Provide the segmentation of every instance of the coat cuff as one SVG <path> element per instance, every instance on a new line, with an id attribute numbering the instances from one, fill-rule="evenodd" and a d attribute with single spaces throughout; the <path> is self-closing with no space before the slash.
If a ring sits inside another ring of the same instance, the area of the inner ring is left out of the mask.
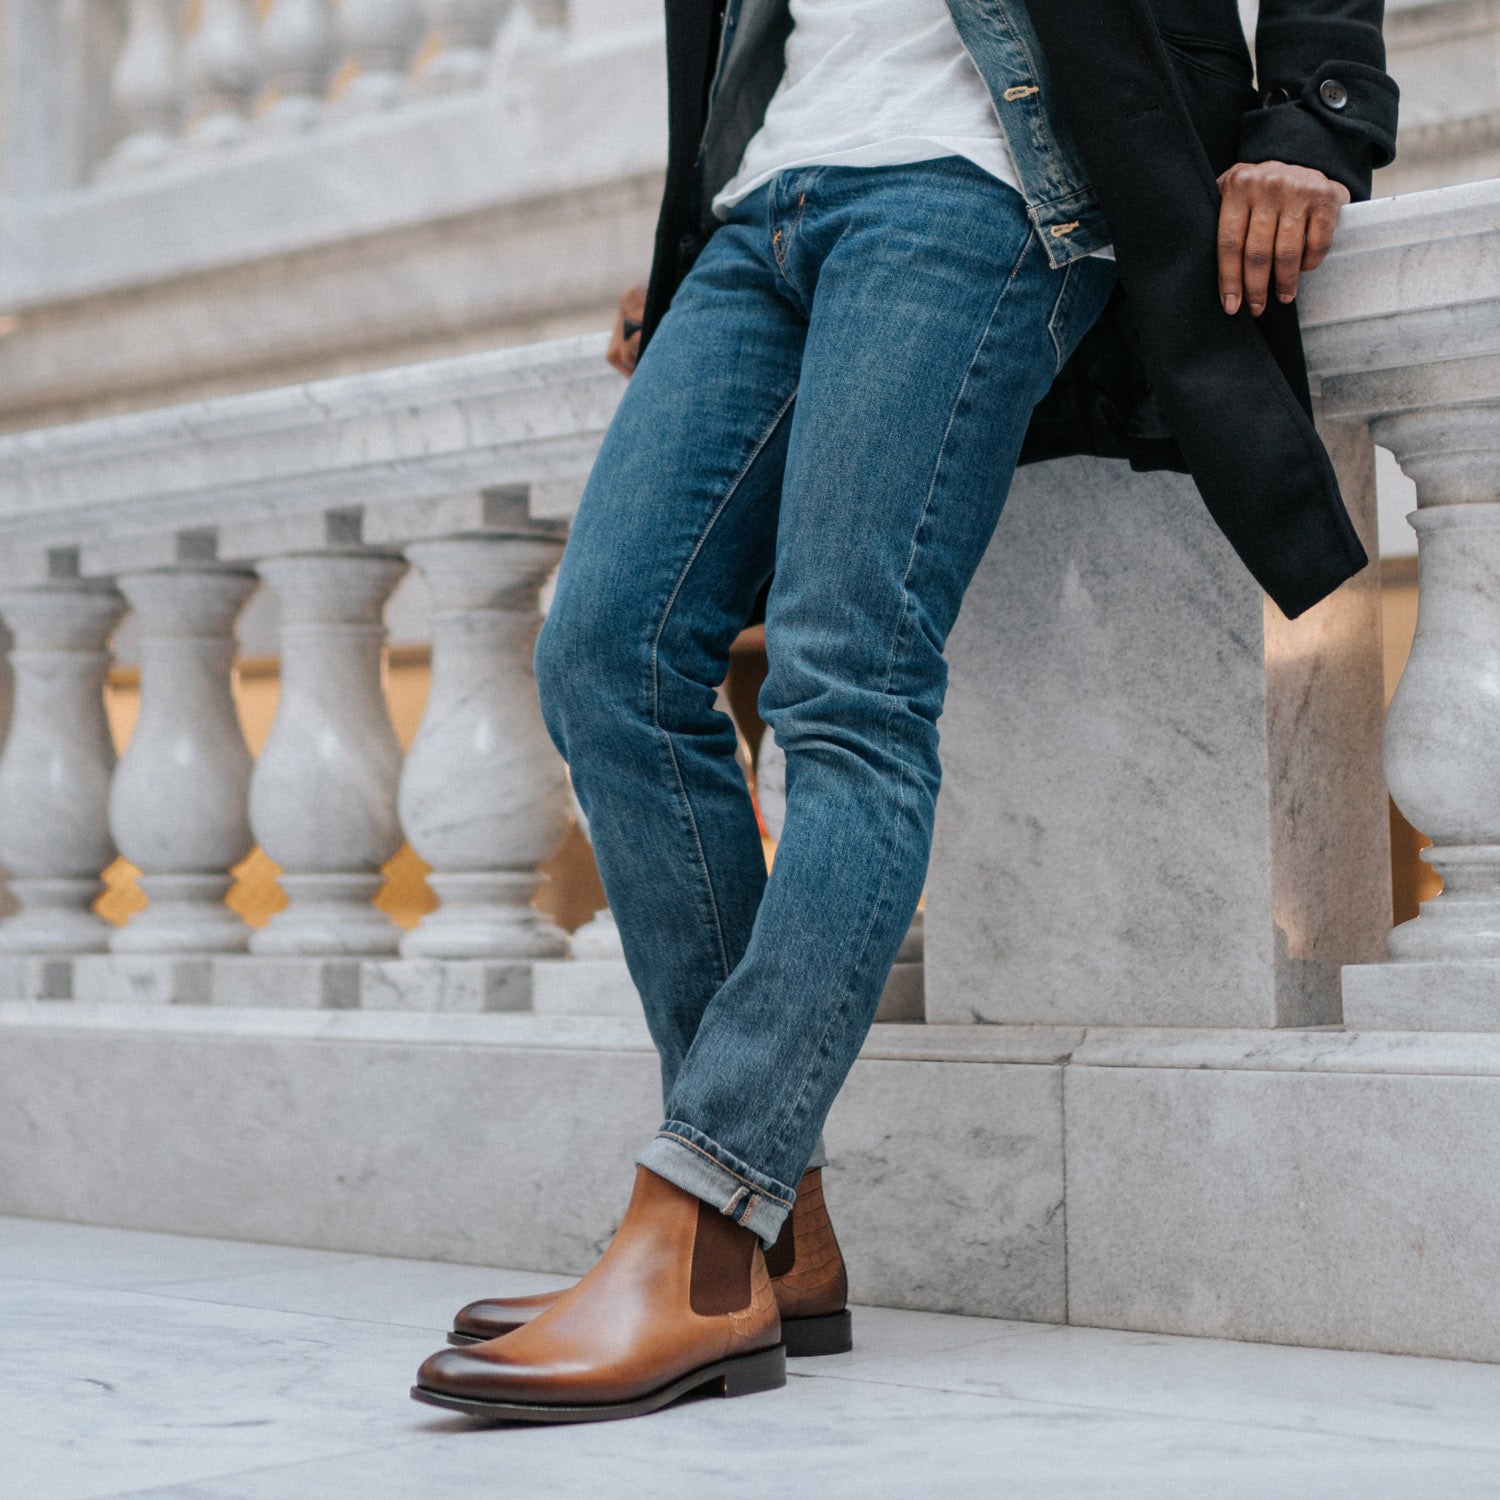
<path id="1" fill-rule="evenodd" d="M 1355 202 L 1370 198 L 1373 171 L 1395 158 L 1398 88 L 1383 70 L 1352 61 L 1334 60 L 1326 63 L 1294 93 L 1289 88 L 1271 89 L 1266 98 L 1281 97 L 1285 100 L 1246 112 L 1241 121 L 1239 160 L 1246 162 L 1280 161 L 1316 169 L 1346 186 Z"/>

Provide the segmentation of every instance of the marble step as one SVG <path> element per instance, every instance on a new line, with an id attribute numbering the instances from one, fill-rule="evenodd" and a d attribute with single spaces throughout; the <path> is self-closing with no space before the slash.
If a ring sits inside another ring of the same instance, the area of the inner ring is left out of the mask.
<path id="1" fill-rule="evenodd" d="M 855 1298 L 867 1303 L 1020 1319 L 1500 1361 L 1500 1302 L 1492 1292 L 1500 1212 L 1500 1035 L 877 1024 L 828 1123 L 830 1202 L 850 1260 Z M 585 1270 L 607 1239 L 628 1192 L 632 1158 L 657 1123 L 657 1063 L 639 1019 L 52 1002 L 0 1003 L 0 1214 L 570 1273 Z"/>

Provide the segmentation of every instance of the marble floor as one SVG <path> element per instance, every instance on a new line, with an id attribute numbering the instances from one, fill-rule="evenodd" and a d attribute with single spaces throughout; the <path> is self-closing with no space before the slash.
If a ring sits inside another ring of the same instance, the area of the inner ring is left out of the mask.
<path id="1" fill-rule="evenodd" d="M 867 1500 L 1005 1496 L 1017 1499 L 1365 1500 L 1500 1497 L 1500 1367 L 989 1321 L 875 1309 L 857 1311 L 855 1353 L 796 1364 L 785 1390 L 742 1400 L 689 1402 L 649 1418 L 580 1428 L 479 1428 L 408 1400 L 414 1366 L 438 1344 L 452 1307 L 479 1294 L 540 1289 L 549 1278 L 529 1274 L 0 1218 L 0 1496 L 7 1500 L 437 1500 L 505 1497 L 520 1500 L 723 1500 L 778 1495 Z"/>

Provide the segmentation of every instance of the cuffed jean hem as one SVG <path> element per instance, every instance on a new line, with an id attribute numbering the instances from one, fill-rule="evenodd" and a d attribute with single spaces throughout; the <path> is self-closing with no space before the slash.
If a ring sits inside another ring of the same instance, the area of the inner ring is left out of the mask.
<path id="1" fill-rule="evenodd" d="M 774 1245 L 795 1198 L 795 1190 L 746 1166 L 702 1133 L 681 1122 L 668 1121 L 635 1160 L 641 1165 L 756 1233 L 766 1248 Z"/>

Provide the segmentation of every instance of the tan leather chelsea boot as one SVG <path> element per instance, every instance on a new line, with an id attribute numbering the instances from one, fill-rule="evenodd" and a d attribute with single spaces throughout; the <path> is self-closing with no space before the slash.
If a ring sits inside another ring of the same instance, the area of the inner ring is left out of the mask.
<path id="1" fill-rule="evenodd" d="M 819 1168 L 808 1170 L 799 1183 L 794 1206 L 766 1260 L 781 1317 L 787 1357 L 803 1357 L 846 1352 L 852 1348 L 852 1322 L 847 1306 L 847 1273 L 824 1198 Z M 564 1294 L 561 1290 L 508 1299 L 485 1299 L 468 1304 L 456 1314 L 449 1344 L 464 1346 L 502 1336 L 531 1321 Z"/>
<path id="2" fill-rule="evenodd" d="M 423 1362 L 411 1394 L 417 1400 L 497 1421 L 582 1422 L 646 1414 L 702 1388 L 730 1397 L 783 1387 L 786 1362 L 776 1301 L 757 1236 L 644 1167 L 638 1167 L 634 1191 L 624 1218 L 600 1261 L 584 1278 L 515 1331 L 480 1344 L 441 1350 Z"/>

